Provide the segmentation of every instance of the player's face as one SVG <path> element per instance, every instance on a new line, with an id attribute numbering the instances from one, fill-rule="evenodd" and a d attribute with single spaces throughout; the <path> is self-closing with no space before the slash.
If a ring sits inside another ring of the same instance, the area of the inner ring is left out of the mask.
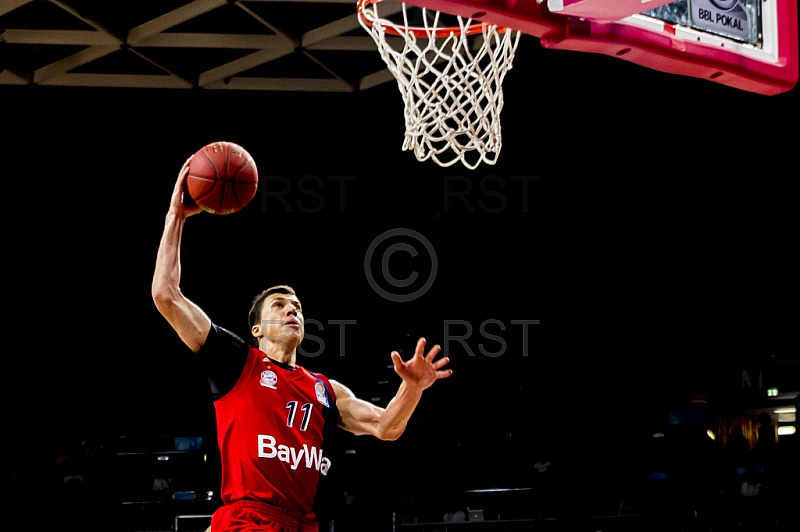
<path id="1" fill-rule="evenodd" d="M 264 335 L 268 340 L 285 341 L 293 340 L 297 342 L 301 341 L 304 335 L 304 318 L 301 305 L 297 296 L 286 294 L 271 294 L 265 300 L 261 312 L 261 322 Z"/>

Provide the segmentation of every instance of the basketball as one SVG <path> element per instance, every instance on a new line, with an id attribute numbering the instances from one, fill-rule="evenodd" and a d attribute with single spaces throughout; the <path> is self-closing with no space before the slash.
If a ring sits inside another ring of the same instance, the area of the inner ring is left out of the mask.
<path id="1" fill-rule="evenodd" d="M 207 212 L 219 215 L 226 215 L 238 212 L 250 203 L 256 194 L 258 183 L 257 167 L 251 155 L 239 145 L 232 142 L 222 141 L 210 143 L 198 150 L 190 162 L 188 174 L 186 178 L 186 190 L 193 201 Z"/>

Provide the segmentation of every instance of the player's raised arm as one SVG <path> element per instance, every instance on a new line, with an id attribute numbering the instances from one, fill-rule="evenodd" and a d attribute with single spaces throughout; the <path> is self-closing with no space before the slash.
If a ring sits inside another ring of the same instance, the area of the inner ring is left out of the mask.
<path id="1" fill-rule="evenodd" d="M 415 354 L 407 361 L 403 361 L 398 352 L 391 353 L 395 371 L 403 380 L 396 394 L 385 409 L 356 397 L 350 389 L 336 381 L 330 379 L 336 398 L 336 404 L 340 414 L 340 427 L 355 434 L 370 434 L 382 440 L 395 440 L 401 436 L 424 391 L 440 379 L 446 378 L 452 375 L 452 369 L 442 369 L 449 361 L 448 356 L 435 360 L 441 348 L 437 345 L 430 349 L 427 355 L 423 356 L 426 340 L 421 337 L 416 346 Z"/>
<path id="2" fill-rule="evenodd" d="M 158 251 L 154 275 L 151 288 L 152 297 L 158 310 L 176 331 L 187 346 L 195 352 L 199 351 L 206 339 L 211 326 L 211 321 L 204 311 L 184 296 L 180 288 L 181 267 L 180 260 L 180 247 L 183 228 L 186 220 L 189 216 L 202 212 L 202 208 L 184 200 L 184 185 L 191 157 L 183 164 L 174 187 Z"/>

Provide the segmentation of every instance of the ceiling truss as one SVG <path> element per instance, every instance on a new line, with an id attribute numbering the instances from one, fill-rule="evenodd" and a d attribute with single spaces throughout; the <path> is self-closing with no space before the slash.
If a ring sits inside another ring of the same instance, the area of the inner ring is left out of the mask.
<path id="1" fill-rule="evenodd" d="M 382 63 L 372 38 L 359 24 L 354 0 L 203 0 L 146 2 L 124 1 L 120 2 L 45 0 L 5 0 L 0 6 L 0 85 L 35 85 L 99 87 L 347 92 L 367 89 L 394 79 Z M 400 11 L 398 5 L 388 7 L 387 13 Z"/>

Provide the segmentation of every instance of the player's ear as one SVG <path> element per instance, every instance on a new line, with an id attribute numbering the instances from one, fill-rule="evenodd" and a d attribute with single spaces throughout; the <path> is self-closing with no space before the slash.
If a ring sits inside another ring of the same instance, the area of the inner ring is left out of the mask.
<path id="1" fill-rule="evenodd" d="M 260 324 L 256 324 L 251 327 L 251 332 L 252 336 L 256 338 L 260 338 L 262 335 L 261 329 L 261 325 Z"/>

